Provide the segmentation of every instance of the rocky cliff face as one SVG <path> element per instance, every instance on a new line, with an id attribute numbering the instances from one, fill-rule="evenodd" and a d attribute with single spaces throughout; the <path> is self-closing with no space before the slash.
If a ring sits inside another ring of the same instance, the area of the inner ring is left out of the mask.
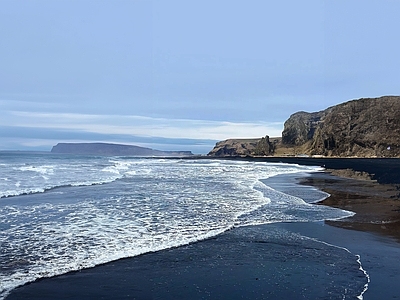
<path id="1" fill-rule="evenodd" d="M 261 156 L 274 154 L 278 156 L 311 155 L 346 157 L 400 157 L 400 96 L 386 96 L 378 98 L 365 98 L 350 101 L 331 107 L 319 112 L 310 113 L 304 112 L 298 112 L 294 114 L 285 122 L 281 140 L 277 139 L 271 142 L 268 136 L 262 139 L 245 140 L 233 139 L 219 142 L 209 154 L 211 156 Z"/>
<path id="2" fill-rule="evenodd" d="M 362 157 L 400 157 L 400 97 L 396 96 L 388 96 L 377 98 L 365 98 L 351 101 L 332 107 L 320 112 L 314 113 L 304 113 L 304 112 L 293 114 L 285 123 L 282 135 L 282 143 L 287 146 L 299 147 L 304 154 L 315 155 L 349 157 L 353 156 Z"/>
<path id="3" fill-rule="evenodd" d="M 224 141 L 218 142 L 214 148 L 208 153 L 208 156 L 226 157 L 227 156 L 259 156 L 272 155 L 274 150 L 274 145 L 269 139 L 269 135 L 260 139 L 229 139 Z"/>
<path id="4" fill-rule="evenodd" d="M 320 123 L 322 118 L 324 118 L 328 111 L 323 111 L 319 112 L 310 113 L 304 112 L 298 112 L 290 116 L 290 117 L 284 124 L 284 129 L 282 133 L 282 143 L 286 145 L 294 146 L 298 146 L 302 145 L 313 138 L 316 129 Z"/>

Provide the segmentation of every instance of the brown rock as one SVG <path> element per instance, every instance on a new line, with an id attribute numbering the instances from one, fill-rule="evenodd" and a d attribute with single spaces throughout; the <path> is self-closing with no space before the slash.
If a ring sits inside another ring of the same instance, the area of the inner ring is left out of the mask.
<path id="1" fill-rule="evenodd" d="M 314 133 L 320 122 L 322 118 L 326 115 L 327 111 L 321 111 L 319 112 L 310 113 L 304 112 L 298 112 L 291 115 L 289 119 L 284 123 L 284 129 L 282 133 L 282 143 L 289 146 L 298 146 L 302 145 L 313 138 Z"/>
<path id="2" fill-rule="evenodd" d="M 386 96 L 378 98 L 365 98 L 351 101 L 331 107 L 323 111 L 316 113 L 305 113 L 303 112 L 292 115 L 285 123 L 285 127 L 282 135 L 282 143 L 288 145 L 299 146 L 303 146 L 304 153 L 311 155 L 316 155 L 349 157 L 353 156 L 362 157 L 400 157 L 400 97 L 396 96 Z"/>
<path id="3" fill-rule="evenodd" d="M 274 145 L 269 141 L 269 136 L 266 136 L 260 139 L 230 139 L 219 142 L 216 145 L 208 154 L 208 156 L 226 157 L 227 156 L 264 156 L 271 155 L 274 150 Z"/>
<path id="4" fill-rule="evenodd" d="M 378 98 L 365 98 L 350 101 L 331 107 L 319 112 L 308 113 L 304 112 L 298 112 L 292 115 L 285 123 L 281 139 L 277 138 L 270 140 L 268 136 L 261 139 L 230 139 L 218 143 L 208 155 L 213 156 L 266 156 L 274 154 L 280 156 L 293 156 L 314 155 L 344 157 L 400 157 L 400 96 L 386 96 Z"/>

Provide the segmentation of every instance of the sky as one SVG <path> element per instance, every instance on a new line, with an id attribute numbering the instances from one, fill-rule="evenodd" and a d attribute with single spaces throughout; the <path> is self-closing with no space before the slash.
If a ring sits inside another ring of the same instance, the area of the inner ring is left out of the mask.
<path id="1" fill-rule="evenodd" d="M 399 52 L 400 0 L 303 0 L 268 1 L 264 0 L 204 0 L 200 1 L 154 0 L 107 1 L 99 0 L 0 0 L 0 150 L 48 150 L 59 142 L 105 142 L 130 144 L 164 150 L 190 150 L 195 153 L 208 153 L 217 141 L 232 138 L 276 137 L 281 135 L 284 123 L 292 113 L 299 111 L 315 112 L 352 99 L 400 94 L 400 57 Z"/>

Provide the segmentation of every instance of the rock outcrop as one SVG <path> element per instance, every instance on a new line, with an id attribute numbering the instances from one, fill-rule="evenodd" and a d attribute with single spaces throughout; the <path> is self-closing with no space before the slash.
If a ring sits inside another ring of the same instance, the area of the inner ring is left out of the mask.
<path id="1" fill-rule="evenodd" d="M 282 135 L 282 144 L 288 146 L 297 147 L 299 152 L 310 155 L 316 155 L 346 157 L 400 157 L 400 97 L 396 96 L 386 96 L 378 98 L 365 98 L 346 102 L 329 108 L 323 111 L 315 113 L 306 113 L 302 112 L 293 114 L 285 123 Z"/>
<path id="2" fill-rule="evenodd" d="M 274 151 L 274 144 L 270 140 L 268 135 L 259 139 L 230 139 L 219 142 L 216 145 L 208 154 L 208 156 L 226 157 L 227 156 L 263 156 L 272 155 Z"/>
<path id="3" fill-rule="evenodd" d="M 400 96 L 386 96 L 378 98 L 365 98 L 349 101 L 326 109 L 322 111 L 309 113 L 305 112 L 294 113 L 285 123 L 281 139 L 275 137 L 272 143 L 267 135 L 265 138 L 252 140 L 238 139 L 231 139 L 217 143 L 215 147 L 208 155 L 213 156 L 267 156 L 271 155 L 282 156 L 316 156 L 339 157 L 400 157 Z"/>
<path id="4" fill-rule="evenodd" d="M 286 145 L 293 146 L 298 146 L 302 145 L 313 138 L 316 129 L 320 123 L 322 118 L 327 114 L 330 109 L 327 110 L 313 113 L 301 112 L 294 113 L 284 124 L 284 129 L 282 133 L 282 143 Z"/>
<path id="5" fill-rule="evenodd" d="M 59 143 L 51 149 L 51 153 L 78 154 L 92 155 L 115 156 L 190 156 L 194 154 L 190 151 L 163 151 L 142 147 L 130 145 L 115 144 L 103 143 Z"/>

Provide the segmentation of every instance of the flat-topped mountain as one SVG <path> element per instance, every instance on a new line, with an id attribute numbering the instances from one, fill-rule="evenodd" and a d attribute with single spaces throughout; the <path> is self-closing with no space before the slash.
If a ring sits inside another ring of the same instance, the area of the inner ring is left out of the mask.
<path id="1" fill-rule="evenodd" d="M 338 157 L 400 157 L 400 96 L 385 96 L 378 98 L 364 98 L 350 101 L 331 107 L 319 112 L 298 112 L 291 115 L 284 125 L 281 141 L 273 143 L 273 149 L 268 155 L 290 156 L 299 155 Z M 242 143 L 238 140 L 233 139 L 218 143 L 209 155 L 216 156 L 258 155 L 253 150 L 255 144 L 262 139 L 256 139 L 251 143 Z M 221 145 L 226 149 L 237 148 L 238 143 L 241 151 L 221 151 Z"/>
<path id="2" fill-rule="evenodd" d="M 117 144 L 103 143 L 59 143 L 55 146 L 53 146 L 51 152 L 53 153 L 76 154 L 98 155 L 111 156 L 190 156 L 194 154 L 190 151 L 164 151 L 156 150 L 149 148 L 142 147 L 130 145 Z"/>

